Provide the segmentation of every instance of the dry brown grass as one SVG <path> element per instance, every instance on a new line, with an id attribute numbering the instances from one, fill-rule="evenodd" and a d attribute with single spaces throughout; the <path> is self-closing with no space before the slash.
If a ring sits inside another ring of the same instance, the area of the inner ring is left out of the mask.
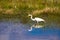
<path id="1" fill-rule="evenodd" d="M 14 9 L 7 9 L 7 11 L 6 9 L 4 13 L 7 14 L 13 14 L 14 13 Z"/>
<path id="2" fill-rule="evenodd" d="M 40 10 L 34 10 L 32 13 L 33 15 L 40 14 L 44 12 L 47 13 L 45 12 L 49 12 L 54 13 L 52 12 L 58 13 L 60 9 L 57 7 L 52 7 L 54 8 L 50 7 L 45 7 L 44 9 Z"/>

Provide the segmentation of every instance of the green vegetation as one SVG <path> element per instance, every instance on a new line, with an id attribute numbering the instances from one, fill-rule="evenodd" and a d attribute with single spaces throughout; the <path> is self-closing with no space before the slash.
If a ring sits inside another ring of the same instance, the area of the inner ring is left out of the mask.
<path id="1" fill-rule="evenodd" d="M 31 15 L 34 10 L 41 10 L 44 9 L 45 7 L 51 7 L 54 8 L 54 7 L 58 7 L 60 9 L 60 0 L 0 0 L 0 19 L 10 19 L 10 18 L 13 18 L 14 19 L 14 18 L 17 18 L 20 19 L 23 22 L 24 21 L 27 22 L 27 20 L 29 20 L 29 19 L 27 19 L 28 18 L 27 15 L 30 13 Z M 44 18 L 44 19 L 48 19 L 46 17 L 50 18 L 50 16 L 52 16 L 51 19 L 52 19 L 57 16 L 59 17 L 60 16 L 60 12 L 57 12 L 57 13 L 53 12 L 52 13 L 51 12 L 47 12 L 47 13 L 44 12 L 40 14 L 37 14 L 36 16 Z M 53 16 L 55 16 L 53 17 Z M 53 18 L 52 17 L 53 17 Z"/>

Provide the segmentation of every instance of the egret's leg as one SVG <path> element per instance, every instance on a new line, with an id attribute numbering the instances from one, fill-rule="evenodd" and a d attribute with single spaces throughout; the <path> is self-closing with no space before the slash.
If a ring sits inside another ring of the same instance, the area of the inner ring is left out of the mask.
<path id="1" fill-rule="evenodd" d="M 39 22 L 37 20 L 37 25 L 39 25 Z"/>
<path id="2" fill-rule="evenodd" d="M 36 22 L 34 25 L 36 26 Z"/>
<path id="3" fill-rule="evenodd" d="M 31 28 L 27 31 L 32 31 L 32 26 Z"/>
<path id="4" fill-rule="evenodd" d="M 38 25 L 38 20 L 37 23 Z"/>

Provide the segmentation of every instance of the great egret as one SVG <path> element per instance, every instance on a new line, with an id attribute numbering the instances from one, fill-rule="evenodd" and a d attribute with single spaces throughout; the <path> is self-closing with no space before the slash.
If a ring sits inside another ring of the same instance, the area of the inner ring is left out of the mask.
<path id="1" fill-rule="evenodd" d="M 37 23 L 41 22 L 41 21 L 45 23 L 45 20 L 41 18 L 35 17 L 34 19 L 31 14 L 27 15 L 30 16 L 32 21 L 36 21 Z M 35 25 L 31 26 L 31 28 L 27 31 L 32 31 L 32 27 L 39 28 L 43 27 L 41 26 L 33 26 Z"/>
<path id="2" fill-rule="evenodd" d="M 27 15 L 30 16 L 32 21 L 36 21 L 37 23 L 42 21 L 45 22 L 45 20 L 41 18 L 36 17 L 34 18 L 33 19 L 31 14 Z"/>

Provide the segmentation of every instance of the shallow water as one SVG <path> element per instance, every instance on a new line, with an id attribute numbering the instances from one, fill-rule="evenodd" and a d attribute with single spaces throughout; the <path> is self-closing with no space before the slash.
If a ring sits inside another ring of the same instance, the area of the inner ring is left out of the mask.
<path id="1" fill-rule="evenodd" d="M 60 33 L 60 29 L 56 28 L 55 29 L 54 27 L 58 25 L 52 23 L 52 24 L 44 26 L 46 27 L 44 28 L 33 28 L 33 30 L 32 31 L 28 31 L 29 27 L 30 26 L 32 26 L 28 24 L 24 24 L 20 22 L 11 20 L 9 21 L 1 21 L 0 24 L 0 40 L 59 40 L 60 38 L 59 39 L 60 36 L 59 31 Z M 53 27 L 54 28 L 51 28 L 49 27 Z"/>
<path id="2" fill-rule="evenodd" d="M 45 24 L 43 23 L 45 26 L 42 28 L 33 28 L 32 31 L 28 31 L 29 28 L 37 22 L 34 22 L 31 20 L 27 18 L 26 20 L 25 16 L 20 18 L 21 19 L 14 18 L 10 19 L 10 18 L 5 19 L 7 18 L 4 19 L 4 17 L 1 21 L 0 19 L 0 40 L 60 40 L 60 17 L 59 19 L 60 16 L 54 15 L 44 15 L 40 16 L 45 20 L 46 20 L 46 23 Z M 24 20 L 24 18 L 25 18 L 25 19 Z"/>

